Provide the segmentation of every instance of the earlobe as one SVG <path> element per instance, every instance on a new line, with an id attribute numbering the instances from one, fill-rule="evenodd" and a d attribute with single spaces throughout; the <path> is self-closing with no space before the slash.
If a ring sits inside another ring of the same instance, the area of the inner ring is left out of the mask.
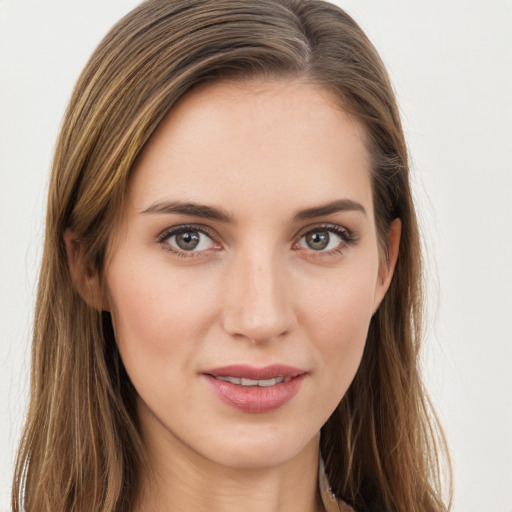
<path id="1" fill-rule="evenodd" d="M 391 224 L 390 228 L 387 235 L 387 259 L 380 264 L 378 278 L 375 295 L 374 312 L 376 312 L 390 285 L 394 272 L 398 256 L 400 243 L 402 225 L 400 219 L 396 218 Z"/>
<path id="2" fill-rule="evenodd" d="M 70 273 L 75 288 L 84 301 L 91 307 L 99 311 L 106 310 L 104 296 L 101 286 L 98 274 L 93 269 L 88 268 L 84 260 L 83 249 L 75 233 L 68 228 L 64 233 L 63 238 L 66 248 L 67 260 Z"/>

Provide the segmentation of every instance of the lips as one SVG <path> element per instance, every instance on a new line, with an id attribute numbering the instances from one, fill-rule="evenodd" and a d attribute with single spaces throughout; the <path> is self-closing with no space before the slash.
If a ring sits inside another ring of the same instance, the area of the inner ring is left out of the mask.
<path id="1" fill-rule="evenodd" d="M 285 365 L 278 364 L 259 368 L 243 365 L 232 365 L 211 369 L 201 372 L 203 377 L 210 388 L 224 403 L 244 412 L 258 413 L 269 412 L 279 408 L 292 399 L 299 390 L 307 372 L 298 368 Z"/>
<path id="2" fill-rule="evenodd" d="M 256 379 L 240 378 L 228 376 L 218 376 L 217 379 L 226 382 L 230 382 L 234 384 L 245 386 L 256 386 L 265 387 L 272 386 L 278 384 L 282 382 L 288 382 L 293 377 L 278 377 L 266 379 Z"/>

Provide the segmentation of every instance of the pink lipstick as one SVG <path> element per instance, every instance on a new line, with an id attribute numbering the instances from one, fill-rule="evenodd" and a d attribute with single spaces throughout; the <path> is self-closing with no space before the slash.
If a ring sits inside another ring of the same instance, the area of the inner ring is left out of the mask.
<path id="1" fill-rule="evenodd" d="M 209 386 L 220 399 L 225 403 L 242 411 L 255 413 L 270 412 L 280 407 L 290 400 L 299 390 L 302 382 L 307 375 L 306 371 L 286 365 L 277 364 L 260 368 L 244 365 L 231 365 L 207 370 L 201 372 Z"/>

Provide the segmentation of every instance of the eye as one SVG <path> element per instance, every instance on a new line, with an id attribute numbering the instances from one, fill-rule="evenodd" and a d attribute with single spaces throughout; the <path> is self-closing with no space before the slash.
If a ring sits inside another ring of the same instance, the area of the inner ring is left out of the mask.
<path id="1" fill-rule="evenodd" d="M 297 245 L 299 248 L 308 249 L 317 252 L 324 252 L 328 253 L 332 251 L 340 251 L 348 245 L 354 243 L 354 240 L 348 231 L 338 226 L 321 226 L 304 233 L 301 237 Z"/>
<path id="2" fill-rule="evenodd" d="M 159 237 L 159 241 L 164 245 L 166 249 L 171 251 L 180 255 L 186 255 L 183 253 L 190 253 L 192 254 L 211 249 L 217 248 L 218 246 L 212 239 L 206 231 L 197 227 L 189 226 L 182 226 L 168 231 Z"/>

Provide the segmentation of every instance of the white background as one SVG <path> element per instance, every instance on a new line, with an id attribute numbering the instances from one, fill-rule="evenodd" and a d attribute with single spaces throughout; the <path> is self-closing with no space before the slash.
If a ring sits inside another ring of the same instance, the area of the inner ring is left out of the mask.
<path id="1" fill-rule="evenodd" d="M 512 68 L 512 4 L 511 0 L 339 0 L 339 4 L 355 17 L 380 51 L 388 67 L 397 92 L 412 158 L 415 190 L 423 224 L 428 255 L 429 297 L 429 330 L 425 345 L 425 378 L 446 429 L 451 447 L 455 472 L 455 512 L 512 512 Z M 28 378 L 30 328 L 41 247 L 46 187 L 51 156 L 60 121 L 73 84 L 90 53 L 113 22 L 139 2 L 131 0 L 0 0 L 0 481 L 0 509 L 7 509 L 12 464 L 22 422 Z"/>

